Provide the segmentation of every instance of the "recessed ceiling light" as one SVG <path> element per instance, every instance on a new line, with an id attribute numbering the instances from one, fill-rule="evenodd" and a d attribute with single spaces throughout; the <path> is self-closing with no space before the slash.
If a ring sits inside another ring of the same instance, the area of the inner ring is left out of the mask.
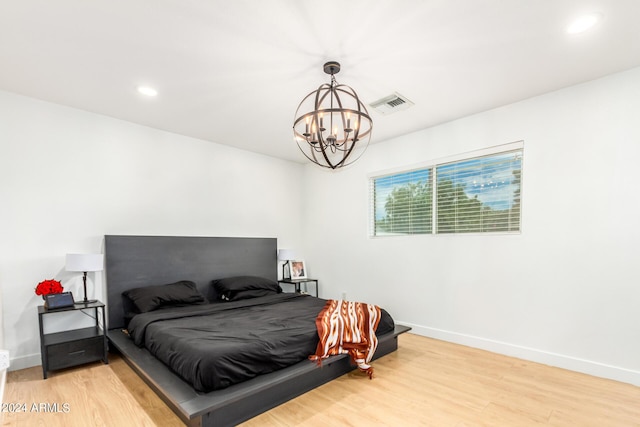
<path id="1" fill-rule="evenodd" d="M 157 90 L 151 87 L 145 86 L 137 86 L 137 91 L 142 94 L 147 96 L 154 97 L 158 94 Z"/>
<path id="2" fill-rule="evenodd" d="M 572 34 L 576 34 L 584 32 L 590 29 L 596 25 L 601 19 L 601 15 L 597 13 L 593 13 L 589 14 L 586 14 L 579 17 L 570 24 L 566 29 L 567 33 Z"/>

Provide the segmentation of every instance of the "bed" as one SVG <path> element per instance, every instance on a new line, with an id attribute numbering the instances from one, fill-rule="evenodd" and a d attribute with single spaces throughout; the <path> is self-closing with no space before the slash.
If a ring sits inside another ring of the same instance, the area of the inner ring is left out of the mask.
<path id="1" fill-rule="evenodd" d="M 105 237 L 108 324 L 107 334 L 111 350 L 119 351 L 127 362 L 188 426 L 214 426 L 235 425 L 354 369 L 347 355 L 333 356 L 319 366 L 305 358 L 314 352 L 317 339 L 313 337 L 316 315 L 325 303 L 322 299 L 306 295 L 282 293 L 277 290 L 277 240 L 272 238 L 136 236 L 109 236 Z M 397 336 L 409 329 L 398 325 L 385 313 L 378 327 L 378 346 L 374 359 L 397 349 Z M 158 289 L 180 300 L 180 304 L 156 307 Z M 177 344 L 193 346 L 182 352 L 174 350 Z M 219 358 L 223 363 L 208 365 L 204 363 Z M 235 358 L 226 361 L 228 346 Z M 274 319 L 273 312 L 287 313 Z M 250 289 L 247 296 L 237 289 Z M 149 289 L 153 289 L 154 297 L 150 298 Z M 256 341 L 260 350 L 255 354 Z"/>

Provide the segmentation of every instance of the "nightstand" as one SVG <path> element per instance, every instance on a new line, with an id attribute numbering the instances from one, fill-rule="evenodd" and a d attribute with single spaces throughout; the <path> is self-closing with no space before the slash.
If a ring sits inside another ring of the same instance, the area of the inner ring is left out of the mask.
<path id="1" fill-rule="evenodd" d="M 105 312 L 105 304 L 98 301 L 91 303 L 77 303 L 73 306 L 59 309 L 50 310 L 41 305 L 38 309 L 43 376 L 45 380 L 49 371 L 61 369 L 101 360 L 106 364 L 108 363 L 107 344 L 107 338 L 104 330 Z M 73 329 L 52 333 L 44 333 L 44 324 L 46 317 L 72 311 L 81 311 L 95 319 L 95 325 L 87 328 Z"/>
<path id="2" fill-rule="evenodd" d="M 295 289 L 295 292 L 300 293 L 301 293 L 301 290 L 300 285 L 304 283 L 305 284 L 313 282 L 315 286 L 315 296 L 318 297 L 318 290 L 319 292 L 318 285 L 318 281 L 319 280 L 315 279 L 303 278 L 305 279 L 282 279 L 277 282 L 280 284 L 285 284 L 294 285 Z"/>

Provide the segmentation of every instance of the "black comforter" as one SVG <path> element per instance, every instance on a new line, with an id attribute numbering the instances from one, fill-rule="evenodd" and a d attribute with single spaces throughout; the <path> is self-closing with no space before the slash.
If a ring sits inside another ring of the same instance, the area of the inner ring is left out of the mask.
<path id="1" fill-rule="evenodd" d="M 304 295 L 288 293 L 274 295 L 238 301 L 164 309 L 136 315 L 129 324 L 128 330 L 136 345 L 145 347 L 198 391 L 205 392 L 223 388 L 242 381 L 292 365 L 306 359 L 315 352 L 318 341 L 315 319 L 327 300 Z M 394 324 L 388 313 L 382 309 L 382 316 L 377 331 L 378 336 L 393 330 Z"/>

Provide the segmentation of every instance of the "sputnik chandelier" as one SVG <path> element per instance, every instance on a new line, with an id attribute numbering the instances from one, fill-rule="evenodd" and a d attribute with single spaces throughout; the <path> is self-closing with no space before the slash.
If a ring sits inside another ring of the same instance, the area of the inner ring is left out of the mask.
<path id="1" fill-rule="evenodd" d="M 324 72 L 331 75 L 331 80 L 329 84 L 323 84 L 316 90 L 308 94 L 299 105 L 296 113 L 293 127 L 294 137 L 302 153 L 310 160 L 319 166 L 334 169 L 349 165 L 358 159 L 369 144 L 373 123 L 365 106 L 351 87 L 336 82 L 335 76 L 340 70 L 340 63 L 331 61 L 324 64 Z"/>

